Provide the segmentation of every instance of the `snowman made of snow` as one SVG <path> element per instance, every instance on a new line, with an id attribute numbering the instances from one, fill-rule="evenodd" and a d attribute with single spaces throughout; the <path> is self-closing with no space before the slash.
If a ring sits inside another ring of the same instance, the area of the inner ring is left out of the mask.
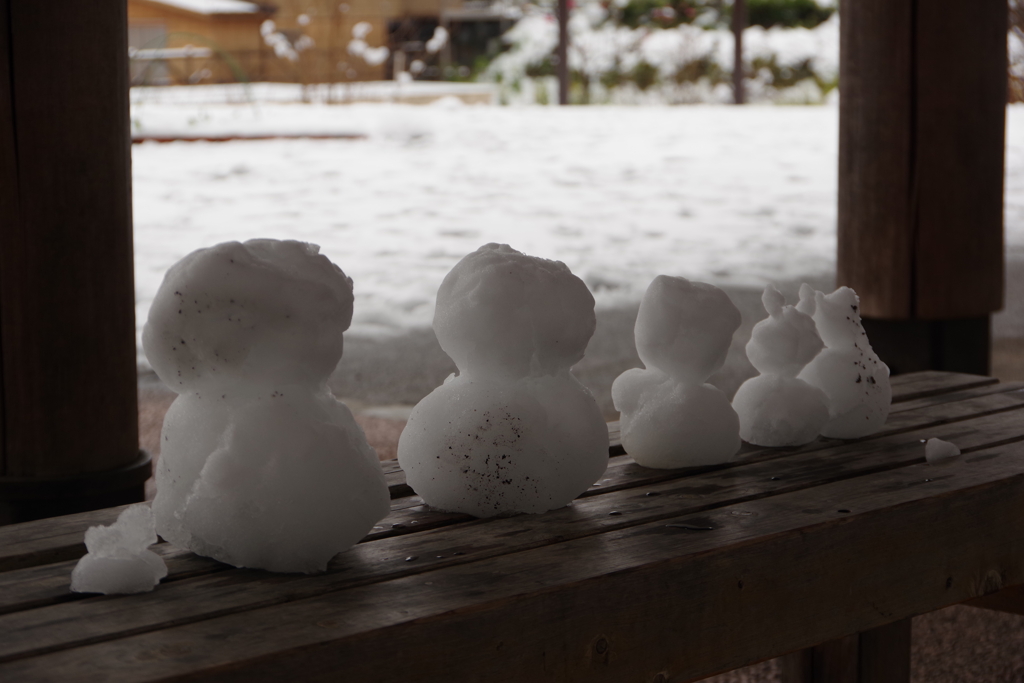
<path id="1" fill-rule="evenodd" d="M 445 278 L 438 291 L 433 327 L 441 346 L 460 369 L 416 405 L 399 440 L 398 459 L 411 486 L 430 506 L 485 517 L 518 512 L 537 513 L 565 506 L 603 475 L 608 463 L 608 432 L 594 397 L 569 371 L 580 360 L 595 329 L 594 299 L 586 287 L 563 263 L 525 255 L 506 245 L 488 244 L 463 258 Z"/>

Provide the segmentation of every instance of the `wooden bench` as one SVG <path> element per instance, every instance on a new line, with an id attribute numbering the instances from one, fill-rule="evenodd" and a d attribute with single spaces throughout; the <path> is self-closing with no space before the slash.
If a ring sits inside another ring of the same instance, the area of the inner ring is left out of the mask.
<path id="1" fill-rule="evenodd" d="M 113 522 L 120 508 L 0 528 L 0 680 L 132 681 L 178 679 L 228 681 L 293 680 L 437 682 L 482 681 L 590 681 L 659 683 L 689 681 L 782 655 L 786 680 L 906 681 L 909 668 L 909 620 L 912 616 L 985 596 L 991 608 L 1024 603 L 1013 587 L 1024 584 L 1024 383 L 1003 383 L 974 375 L 928 372 L 894 378 L 894 409 L 883 432 L 853 443 L 821 439 L 800 449 L 746 449 L 731 466 L 680 471 L 641 469 L 614 444 L 607 474 L 570 507 L 549 513 L 488 520 L 427 510 L 406 484 L 396 462 L 385 463 L 393 500 L 392 513 L 361 544 L 335 558 L 326 574 L 304 576 L 235 569 L 164 544 L 156 545 L 171 573 L 154 592 L 135 596 L 83 596 L 69 593 L 69 579 L 88 525 Z M 965 454 L 947 468 L 925 465 L 922 440 L 933 436 L 955 442 Z"/>

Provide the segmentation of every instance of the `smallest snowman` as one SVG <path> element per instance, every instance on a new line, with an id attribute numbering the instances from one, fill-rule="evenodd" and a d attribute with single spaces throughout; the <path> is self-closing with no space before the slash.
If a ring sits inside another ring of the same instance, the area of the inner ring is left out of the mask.
<path id="1" fill-rule="evenodd" d="M 635 368 L 622 373 L 612 385 L 613 404 L 621 413 L 621 431 L 623 446 L 639 465 L 664 469 L 720 464 L 732 460 L 740 447 L 739 420 L 726 395 L 719 389 L 705 382 L 724 364 L 733 334 L 742 321 L 739 311 L 722 290 L 712 285 L 659 274 L 643 297 L 635 328 L 637 351 L 647 369 Z"/>
<path id="2" fill-rule="evenodd" d="M 827 296 L 805 284 L 801 288 L 798 310 L 813 316 L 818 331 L 826 347 L 800 373 L 799 378 L 822 390 L 829 399 L 830 419 L 820 432 L 824 437 L 845 439 L 859 438 L 878 432 L 885 424 L 891 404 L 891 388 L 888 368 L 873 351 L 863 327 L 859 313 L 859 298 L 853 289 L 843 286 Z"/>
<path id="3" fill-rule="evenodd" d="M 746 381 L 737 391 L 732 404 L 739 416 L 741 438 L 752 444 L 771 447 L 801 445 L 813 441 L 829 419 L 829 406 L 827 397 L 821 390 L 796 377 L 824 346 L 811 316 L 786 303 L 783 296 L 774 286 L 768 285 L 761 299 L 770 316 L 756 325 L 746 349 L 749 360 L 761 374 Z"/>

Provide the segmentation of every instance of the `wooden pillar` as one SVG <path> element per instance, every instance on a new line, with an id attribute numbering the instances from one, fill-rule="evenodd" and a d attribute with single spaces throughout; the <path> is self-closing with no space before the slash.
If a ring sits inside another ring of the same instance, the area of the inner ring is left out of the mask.
<path id="1" fill-rule="evenodd" d="M 858 290 L 866 328 L 877 352 L 897 372 L 930 368 L 988 373 L 989 316 L 1003 305 L 1003 187 L 1007 10 L 1005 0 L 979 0 L 971 6 L 971 21 L 962 20 L 962 4 L 952 0 L 860 0 L 841 4 L 839 201 L 838 212 L 838 282 Z"/>
<path id="2" fill-rule="evenodd" d="M 732 77 L 734 94 L 734 104 L 745 104 L 745 91 L 743 57 L 743 32 L 747 28 L 748 18 L 746 0 L 734 0 L 732 10 L 731 27 L 734 37 L 734 64 Z"/>
<path id="3" fill-rule="evenodd" d="M 821 644 L 780 658 L 782 683 L 910 683 L 911 619 L 905 619 L 869 631 Z"/>
<path id="4" fill-rule="evenodd" d="M 0 345 L 0 524 L 141 500 L 142 485 L 152 467 L 138 449 L 136 388 L 126 5 L 123 1 L 98 3 L 64 0 L 0 0 Z"/>
<path id="5" fill-rule="evenodd" d="M 556 71 L 559 87 L 559 105 L 568 105 L 569 97 L 569 85 L 568 44 L 569 0 L 558 0 L 557 9 L 557 18 L 559 29 L 559 37 L 557 49 L 557 58 Z"/>

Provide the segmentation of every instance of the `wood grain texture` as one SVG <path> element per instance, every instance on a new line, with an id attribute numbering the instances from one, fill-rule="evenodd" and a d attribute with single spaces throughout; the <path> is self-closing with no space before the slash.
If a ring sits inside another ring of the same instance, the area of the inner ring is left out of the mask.
<path id="1" fill-rule="evenodd" d="M 914 211 L 917 220 L 915 254 L 915 316 L 922 319 L 952 319 L 985 316 L 1003 307 L 1003 188 L 1007 70 L 1007 6 L 1005 0 L 978 0 L 971 4 L 971 16 L 967 22 L 957 13 L 963 5 L 955 0 L 930 0 L 916 3 L 916 155 L 914 165 L 917 181 Z"/>
<path id="2" fill-rule="evenodd" d="M 0 123 L 0 191 L 3 228 L 0 232 L 0 339 L 3 419 L 0 476 L 45 477 L 111 469 L 130 464 L 137 456 L 134 303 L 127 84 L 126 7 L 124 3 L 9 2 L 5 0 L 2 61 L 4 95 Z"/>
<path id="3" fill-rule="evenodd" d="M 963 373 L 926 370 L 891 378 L 894 404 L 934 395 L 950 392 L 954 390 L 995 384 L 999 381 L 992 377 Z"/>
<path id="4" fill-rule="evenodd" d="M 913 399 L 912 403 L 895 403 L 894 410 L 909 404 L 913 409 L 892 414 L 885 429 L 874 437 L 879 438 L 913 430 L 1013 409 L 1024 399 L 1014 383 L 988 385 L 957 391 L 958 387 L 972 384 L 979 378 L 950 374 L 946 379 L 947 393 L 934 393 L 943 381 L 942 373 L 927 372 L 916 378 L 912 374 L 894 385 L 894 398 L 919 395 L 924 387 L 925 398 Z M 77 558 L 84 554 L 83 533 L 89 526 L 110 524 L 125 506 L 104 510 L 0 528 L 0 571 L 4 571 Z M 607 474 L 583 496 L 601 494 L 657 482 L 682 478 L 709 471 L 728 469 L 755 461 L 782 458 L 797 452 L 805 453 L 833 447 L 842 442 L 820 440 L 796 449 L 768 449 L 747 447 L 737 462 L 721 467 L 671 471 L 640 468 L 627 456 L 611 457 Z M 412 509 L 423 505 L 416 496 L 395 496 L 392 506 L 393 514 L 381 523 L 382 528 L 371 533 L 371 537 L 378 538 L 407 534 L 469 520 L 469 516 Z M 381 463 L 391 486 L 409 490 L 396 460 Z M 945 397 L 958 396 L 958 401 L 950 402 Z M 986 397 L 994 393 L 1003 393 L 1007 396 Z M 929 410 L 932 405 L 944 407 Z"/>
<path id="5" fill-rule="evenodd" d="M 860 295 L 861 314 L 871 318 L 910 318 L 913 308 L 912 275 L 914 244 L 910 227 L 912 182 L 911 157 L 913 145 L 911 88 L 912 84 L 912 25 L 911 0 L 861 0 L 840 3 L 840 69 L 837 284 L 853 287 Z"/>
<path id="6" fill-rule="evenodd" d="M 837 282 L 858 290 L 864 317 L 888 320 L 953 320 L 984 317 L 1003 307 L 1003 181 L 1006 86 L 1006 2 L 983 0 L 973 7 L 970 21 L 962 21 L 955 0 L 861 0 L 841 4 L 839 200 Z"/>
<path id="7" fill-rule="evenodd" d="M 967 454 L 1009 438 L 1024 439 L 1020 426 L 1021 404 L 1011 419 L 1004 414 L 986 416 L 973 421 L 880 439 L 871 449 L 855 442 L 816 452 L 794 454 L 781 460 L 756 462 L 745 466 L 579 499 L 573 506 L 538 516 L 523 516 L 462 524 L 454 528 L 421 531 L 396 537 L 372 539 L 335 558 L 327 574 L 309 577 L 284 577 L 261 572 L 210 567 L 217 574 L 173 582 L 158 591 L 124 600 L 93 598 L 0 616 L 0 632 L 12 634 L 0 644 L 0 661 L 12 660 L 239 612 L 306 599 L 450 567 L 460 566 L 594 536 L 599 536 L 688 514 L 695 514 L 759 501 L 844 480 L 860 479 L 923 461 L 922 437 L 927 433 L 955 441 Z M 44 593 L 29 585 L 16 592 L 19 602 L 26 593 L 41 601 Z M 409 515 L 428 517 L 436 513 L 426 510 L 408 510 Z M 946 470 L 930 468 L 938 482 Z M 0 611 L 16 611 L 0 602 Z"/>
<path id="8" fill-rule="evenodd" d="M 1024 447 L 1018 444 L 978 453 L 965 465 L 935 479 L 933 467 L 917 465 L 703 513 L 606 533 L 332 593 L 305 600 L 0 664 L 0 676 L 15 680 L 72 677 L 80 681 L 106 680 L 114 672 L 122 680 L 281 680 L 301 670 L 304 680 L 415 680 L 421 682 L 464 680 L 515 681 L 649 681 L 657 672 L 668 672 L 671 681 L 689 681 L 819 642 L 865 631 L 983 594 L 993 573 L 1009 584 L 1024 584 L 1024 519 L 1017 513 L 1024 502 Z M 685 525 L 710 525 L 712 532 L 687 532 Z M 943 529 L 943 534 L 917 532 L 923 527 Z M 1006 520 L 1005 525 L 978 522 L 989 518 Z"/>

